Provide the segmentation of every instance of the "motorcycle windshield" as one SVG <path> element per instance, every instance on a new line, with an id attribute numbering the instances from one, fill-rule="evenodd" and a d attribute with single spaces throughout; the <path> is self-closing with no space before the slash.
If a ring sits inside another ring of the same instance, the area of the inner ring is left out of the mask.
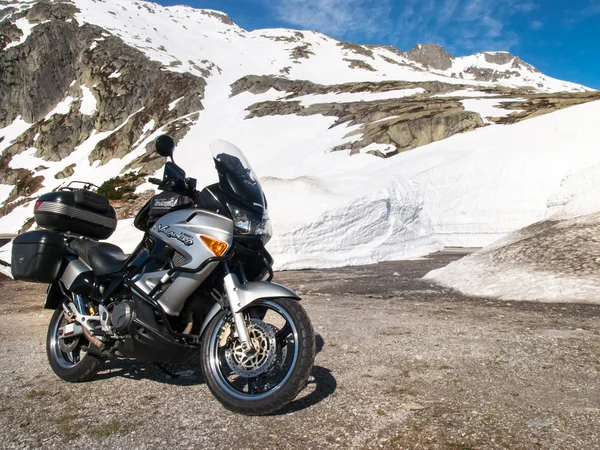
<path id="1" fill-rule="evenodd" d="M 215 140 L 209 145 L 215 162 L 215 166 L 219 175 L 219 185 L 222 191 L 235 197 L 249 207 L 262 212 L 266 212 L 267 208 L 266 201 L 257 176 L 254 172 L 240 149 L 228 142 L 220 140 Z"/>

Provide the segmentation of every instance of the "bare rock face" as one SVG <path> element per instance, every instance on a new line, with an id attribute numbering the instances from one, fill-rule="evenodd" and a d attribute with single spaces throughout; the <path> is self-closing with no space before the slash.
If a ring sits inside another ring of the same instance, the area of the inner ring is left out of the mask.
<path id="1" fill-rule="evenodd" d="M 33 123 L 42 119 L 62 100 L 72 81 L 76 78 L 77 72 L 73 62 L 78 60 L 86 41 L 93 39 L 94 31 L 89 26 L 82 30 L 74 21 L 70 22 L 53 21 L 37 25 L 25 43 L 0 52 L 0 70 L 3 74 L 0 78 L 0 128 L 7 125 L 20 115 L 26 122 Z"/>
<path id="2" fill-rule="evenodd" d="M 6 150 L 0 159 L 0 175 L 16 187 L 5 204 L 4 213 L 15 208 L 14 200 L 19 197 L 31 197 L 40 186 L 43 179 L 24 169 L 11 169 L 8 165 L 13 155 L 32 147 L 36 148 L 35 156 L 50 161 L 60 161 L 69 155 L 95 132 L 113 131 L 111 135 L 98 143 L 90 155 L 90 162 L 99 160 L 100 164 L 125 156 L 155 130 L 177 123 L 179 140 L 185 134 L 193 122 L 194 113 L 203 109 L 205 80 L 196 76 L 168 71 L 159 63 L 151 60 L 141 52 L 99 27 L 87 24 L 80 26 L 75 19 L 76 7 L 73 3 L 43 1 L 33 5 L 30 9 L 16 13 L 0 23 L 0 48 L 22 38 L 22 31 L 12 23 L 18 19 L 27 19 L 34 27 L 24 43 L 0 51 L 0 128 L 10 124 L 19 116 L 33 125 Z M 73 173 L 73 167 L 69 166 L 55 175 L 58 179 L 70 177 Z M 84 98 L 96 106 L 92 109 L 83 107 Z M 61 101 L 65 106 L 58 112 L 50 114 Z M 230 20 L 226 16 L 218 15 L 225 24 Z M 138 160 L 138 167 L 143 169 L 143 163 Z M 148 161 L 153 168 L 157 162 Z"/>
<path id="3" fill-rule="evenodd" d="M 496 82 L 501 79 L 508 79 L 512 77 L 519 77 L 522 75 L 517 71 L 510 71 L 512 70 L 500 71 L 489 68 L 485 68 L 475 67 L 471 66 L 464 70 L 464 72 L 472 75 L 475 80 L 479 81 Z"/>
<path id="4" fill-rule="evenodd" d="M 310 50 L 311 44 L 305 44 L 293 48 L 290 52 L 290 57 L 294 60 L 296 61 L 293 62 L 300 62 L 297 60 L 302 59 L 309 59 L 311 55 L 314 55 L 314 52 Z"/>
<path id="5" fill-rule="evenodd" d="M 374 59 L 373 52 L 372 50 L 365 46 L 360 45 L 347 42 L 340 42 L 336 45 L 346 50 L 352 52 L 359 55 L 365 56 L 369 58 Z"/>
<path id="6" fill-rule="evenodd" d="M 200 13 L 207 16 L 218 19 L 218 20 L 227 25 L 229 25 L 233 26 L 234 24 L 230 17 L 227 15 L 223 13 L 217 11 L 202 10 Z"/>
<path id="7" fill-rule="evenodd" d="M 68 166 L 62 170 L 60 172 L 56 173 L 54 177 L 57 179 L 62 179 L 67 178 L 73 175 L 74 173 L 74 169 L 77 165 L 74 163 Z"/>
<path id="8" fill-rule="evenodd" d="M 428 67 L 438 70 L 446 70 L 453 66 L 452 65 L 454 58 L 453 56 L 440 46 L 435 44 L 418 44 L 406 54 L 407 58 L 413 61 L 418 62 Z"/>
<path id="9" fill-rule="evenodd" d="M 515 58 L 513 55 L 507 52 L 485 52 L 484 57 L 485 61 L 491 63 L 500 65 L 504 65 L 512 62 Z"/>
<path id="10" fill-rule="evenodd" d="M 346 150 L 353 154 L 359 153 L 362 149 L 372 144 L 385 144 L 396 149 L 383 153 L 376 151 L 369 152 L 381 157 L 389 157 L 401 152 L 438 141 L 460 133 L 473 130 L 484 125 L 483 121 L 478 113 L 466 111 L 459 102 L 444 101 L 431 103 L 423 106 L 421 102 L 405 102 L 390 101 L 382 103 L 378 111 L 361 111 L 355 117 L 354 121 L 359 123 L 364 121 L 364 125 L 357 131 L 353 133 L 362 135 L 360 139 L 350 144 L 337 146 L 333 150 Z M 374 114 L 385 115 L 391 119 L 372 120 Z"/>
<path id="11" fill-rule="evenodd" d="M 344 58 L 344 62 L 345 61 L 349 63 L 349 67 L 355 69 L 361 69 L 371 71 L 375 71 L 375 69 L 369 64 L 362 60 Z"/>
<path id="12" fill-rule="evenodd" d="M 31 146 L 35 146 L 37 149 L 35 155 L 48 161 L 59 161 L 68 156 L 73 150 L 77 146 L 84 142 L 91 134 L 94 128 L 94 122 L 91 117 L 82 115 L 78 110 L 72 109 L 67 115 L 56 114 L 38 124 L 35 128 L 39 135 L 37 140 L 31 142 Z"/>
<path id="13" fill-rule="evenodd" d="M 515 112 L 503 117 L 492 119 L 493 122 L 500 124 L 512 124 L 549 113 L 580 104 L 600 100 L 600 91 L 592 91 L 590 92 L 574 93 L 568 94 L 564 93 L 548 94 L 532 94 L 525 96 L 527 101 L 505 101 L 499 102 L 503 109 L 510 110 L 514 110 Z"/>

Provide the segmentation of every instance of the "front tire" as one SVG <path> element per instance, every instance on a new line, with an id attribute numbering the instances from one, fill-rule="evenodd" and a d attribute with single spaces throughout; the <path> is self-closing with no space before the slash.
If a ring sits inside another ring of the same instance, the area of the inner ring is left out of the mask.
<path id="1" fill-rule="evenodd" d="M 315 338 L 313 328 L 305 311 L 295 299 L 282 298 L 267 300 L 258 300 L 245 311 L 249 331 L 256 353 L 250 357 L 239 351 L 240 346 L 235 333 L 231 314 L 223 311 L 215 316 L 208 326 L 203 339 L 201 351 L 203 376 L 212 394 L 228 409 L 234 412 L 246 415 L 266 415 L 281 409 L 293 400 L 305 386 L 314 362 L 315 352 Z"/>
<path id="2" fill-rule="evenodd" d="M 102 360 L 83 351 L 81 347 L 89 345 L 89 342 L 82 336 L 70 339 L 60 339 L 60 330 L 68 323 L 65 317 L 63 309 L 59 308 L 54 313 L 49 324 L 46 343 L 47 357 L 51 368 L 58 377 L 69 382 L 85 382 L 91 380 L 100 369 L 103 363 Z"/>

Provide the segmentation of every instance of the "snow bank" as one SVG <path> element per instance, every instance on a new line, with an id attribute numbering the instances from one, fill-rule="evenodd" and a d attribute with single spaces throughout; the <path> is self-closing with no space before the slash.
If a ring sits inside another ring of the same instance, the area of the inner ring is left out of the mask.
<path id="1" fill-rule="evenodd" d="M 600 231 L 600 212 L 568 219 L 561 219 L 557 216 L 517 231 L 480 251 L 427 274 L 425 278 L 455 289 L 469 296 L 493 297 L 508 300 L 519 300 L 553 302 L 568 302 L 600 304 L 600 243 L 597 238 Z"/>
<path id="2" fill-rule="evenodd" d="M 268 247 L 275 257 L 277 269 L 296 269 L 312 267 L 334 267 L 369 263 L 418 256 L 428 252 L 440 250 L 440 244 L 432 237 L 432 230 L 428 220 L 422 209 L 422 200 L 419 195 L 409 183 L 399 181 L 385 188 L 364 196 L 333 210 L 328 211 L 319 217 L 298 228 L 277 234 Z"/>

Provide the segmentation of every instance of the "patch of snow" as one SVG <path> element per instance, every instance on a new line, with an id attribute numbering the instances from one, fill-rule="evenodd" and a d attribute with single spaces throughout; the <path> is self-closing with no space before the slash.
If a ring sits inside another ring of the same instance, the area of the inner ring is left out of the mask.
<path id="1" fill-rule="evenodd" d="M 10 48 L 18 46 L 24 43 L 27 39 L 33 30 L 38 24 L 31 24 L 26 18 L 22 18 L 15 21 L 14 24 L 21 30 L 23 34 L 19 40 L 10 43 L 4 48 L 4 52 L 5 51 Z"/>
<path id="2" fill-rule="evenodd" d="M 116 71 L 112 73 L 107 77 L 110 78 L 119 78 L 121 75 L 122 74 L 118 71 Z"/>
<path id="3" fill-rule="evenodd" d="M 478 98 L 480 99 L 472 99 L 462 100 L 461 102 L 466 110 L 479 113 L 485 123 L 492 123 L 486 118 L 491 117 L 504 117 L 514 113 L 519 112 L 519 110 L 515 110 L 503 109 L 499 103 L 503 101 L 526 101 L 523 99 L 512 99 L 504 98 L 484 99 Z"/>
<path id="4" fill-rule="evenodd" d="M 345 103 L 366 101 L 364 102 L 391 99 L 404 98 L 423 93 L 426 91 L 422 88 L 416 88 L 412 89 L 407 89 L 382 92 L 340 93 L 320 94 L 313 94 L 290 99 L 290 101 L 301 101 L 302 106 L 308 106 L 321 103 Z"/>
<path id="5" fill-rule="evenodd" d="M 505 300 L 519 300 L 543 302 L 585 303 L 600 304 L 600 276 L 594 268 L 598 266 L 594 239 L 600 216 L 598 209 L 595 213 L 569 217 L 551 216 L 548 221 L 515 232 L 479 251 L 446 266 L 428 273 L 425 278 L 459 291 L 467 295 L 499 298 Z"/>
<path id="6" fill-rule="evenodd" d="M 0 154 L 7 148 L 14 143 L 15 139 L 17 138 L 31 127 L 32 125 L 24 121 L 21 116 L 18 116 L 11 124 L 1 129 L 0 130 L 0 138 L 2 138 L 0 141 Z"/>
<path id="7" fill-rule="evenodd" d="M 372 143 L 367 146 L 362 148 L 360 153 L 367 153 L 370 151 L 377 151 L 383 153 L 381 154 L 386 154 L 391 152 L 396 151 L 396 147 L 394 145 L 386 144 L 382 144 Z"/>
<path id="8" fill-rule="evenodd" d="M 13 185 L 0 184 L 0 202 L 2 202 L 2 203 L 8 198 L 14 187 Z"/>
<path id="9" fill-rule="evenodd" d="M 83 85 L 81 86 L 82 94 L 82 98 L 81 102 L 80 111 L 83 115 L 93 115 L 97 110 L 97 102 L 93 94 L 89 88 Z"/>
<path id="10" fill-rule="evenodd" d="M 21 153 L 13 155 L 9 164 L 9 168 L 25 168 L 31 170 L 33 170 L 41 165 L 47 165 L 45 160 L 35 157 L 36 149 L 32 147 L 27 149 Z"/>
<path id="11" fill-rule="evenodd" d="M 155 127 L 155 120 L 153 119 L 145 125 L 142 131 L 143 136 L 146 133 L 151 130 Z"/>
<path id="12" fill-rule="evenodd" d="M 51 118 L 53 114 L 59 114 L 64 115 L 69 113 L 71 108 L 71 105 L 74 99 L 73 97 L 69 96 L 66 97 L 66 98 L 57 104 L 55 108 L 46 115 L 44 119 L 47 120 Z"/>
<path id="13" fill-rule="evenodd" d="M 168 109 L 170 111 L 172 111 L 176 106 L 184 97 L 180 97 L 169 104 Z"/>

